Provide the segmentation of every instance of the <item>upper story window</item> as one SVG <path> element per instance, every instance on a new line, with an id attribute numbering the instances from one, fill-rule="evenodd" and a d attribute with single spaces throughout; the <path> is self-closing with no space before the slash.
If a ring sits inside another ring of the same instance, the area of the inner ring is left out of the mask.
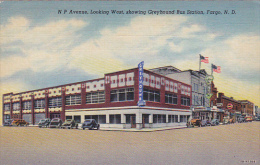
<path id="1" fill-rule="evenodd" d="M 70 96 L 66 96 L 65 106 L 66 105 L 76 105 L 81 104 L 81 95 L 72 95 Z"/>
<path id="2" fill-rule="evenodd" d="M 177 104 L 178 103 L 178 99 L 177 95 L 173 94 L 165 94 L 165 103 L 173 104 Z"/>
<path id="3" fill-rule="evenodd" d="M 37 109 L 41 109 L 45 108 L 45 99 L 41 99 L 39 100 L 35 100 L 34 103 L 34 108 Z"/>
<path id="4" fill-rule="evenodd" d="M 10 111 L 10 104 L 4 104 L 4 111 Z"/>
<path id="5" fill-rule="evenodd" d="M 134 99 L 134 88 L 126 88 L 124 89 L 112 90 L 110 94 L 110 96 L 111 102 L 126 101 L 133 101 Z"/>
<path id="6" fill-rule="evenodd" d="M 104 103 L 105 101 L 105 92 L 103 91 L 99 92 L 87 93 L 86 96 L 86 102 L 87 104 L 96 103 Z"/>
<path id="7" fill-rule="evenodd" d="M 160 92 L 159 91 L 149 90 L 144 88 L 143 95 L 143 99 L 146 101 L 160 102 Z"/>
<path id="8" fill-rule="evenodd" d="M 31 101 L 26 101 L 22 103 L 23 109 L 24 110 L 31 110 L 31 104 L 32 106 Z"/>
<path id="9" fill-rule="evenodd" d="M 181 105 L 188 106 L 190 106 L 190 98 L 186 97 L 181 97 Z"/>
<path id="10" fill-rule="evenodd" d="M 56 97 L 54 98 L 49 98 L 49 108 L 60 107 L 62 106 L 62 101 L 61 97 Z"/>
<path id="11" fill-rule="evenodd" d="M 21 110 L 20 109 L 20 103 L 18 101 L 17 103 L 13 103 L 13 111 Z"/>

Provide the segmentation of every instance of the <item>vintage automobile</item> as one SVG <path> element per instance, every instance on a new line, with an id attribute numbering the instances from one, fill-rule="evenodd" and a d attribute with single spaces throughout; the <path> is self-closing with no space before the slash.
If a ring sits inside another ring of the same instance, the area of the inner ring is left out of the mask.
<path id="1" fill-rule="evenodd" d="M 211 126 L 215 126 L 219 125 L 219 120 L 218 119 L 215 119 L 211 120 L 210 124 L 211 122 Z"/>
<path id="2" fill-rule="evenodd" d="M 259 116 L 255 118 L 255 121 L 260 121 L 260 116 Z"/>
<path id="3" fill-rule="evenodd" d="M 201 122 L 201 126 L 207 126 L 208 124 L 208 120 L 202 120 Z"/>
<path id="4" fill-rule="evenodd" d="M 72 119 L 69 119 L 65 120 L 66 121 L 62 124 L 61 128 L 65 129 L 66 128 L 71 129 L 76 128 L 77 130 L 78 126 L 79 125 L 75 122 L 76 121 Z"/>
<path id="5" fill-rule="evenodd" d="M 228 117 L 224 117 L 223 120 L 223 124 L 229 124 L 231 122 L 229 120 L 231 119 Z"/>
<path id="6" fill-rule="evenodd" d="M 236 119 L 233 118 L 229 119 L 229 123 L 232 124 L 236 123 L 235 122 L 235 120 Z"/>
<path id="7" fill-rule="evenodd" d="M 98 130 L 100 128 L 100 124 L 97 123 L 95 119 L 86 119 L 82 125 L 82 129 L 85 130 L 85 128 L 89 128 L 87 129 L 91 130 L 95 128 Z"/>
<path id="8" fill-rule="evenodd" d="M 245 122 L 252 122 L 253 120 L 251 116 L 247 116 L 246 118 L 245 116 Z"/>
<path id="9" fill-rule="evenodd" d="M 238 122 L 240 123 L 245 122 L 245 117 L 241 116 L 238 118 Z"/>
<path id="10" fill-rule="evenodd" d="M 50 123 L 49 128 L 61 128 L 62 124 L 62 120 L 58 118 L 53 118 Z"/>
<path id="11" fill-rule="evenodd" d="M 5 121 L 3 125 L 4 126 L 12 126 L 13 119 L 9 119 Z"/>
<path id="12" fill-rule="evenodd" d="M 15 119 L 14 121 L 13 119 L 12 125 L 17 126 L 27 126 L 30 124 L 23 119 Z"/>
<path id="13" fill-rule="evenodd" d="M 192 127 L 193 126 L 199 126 L 200 127 L 201 126 L 201 122 L 203 122 L 199 119 L 191 119 L 190 123 Z"/>
<path id="14" fill-rule="evenodd" d="M 48 118 L 44 119 L 41 119 L 38 124 L 39 128 L 46 127 L 46 128 L 49 127 L 49 126 L 51 122 L 52 121 Z"/>

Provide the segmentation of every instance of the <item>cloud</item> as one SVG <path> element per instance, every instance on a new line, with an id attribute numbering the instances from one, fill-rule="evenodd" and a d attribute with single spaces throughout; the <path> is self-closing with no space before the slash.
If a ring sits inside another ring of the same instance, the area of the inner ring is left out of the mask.
<path id="1" fill-rule="evenodd" d="M 84 21 L 75 19 L 67 20 L 60 20 L 56 22 L 51 22 L 41 25 L 36 26 L 30 23 L 29 19 L 22 17 L 11 17 L 5 25 L 1 25 L 1 31 L 0 35 L 3 49 L 2 50 L 2 54 L 10 51 L 14 53 L 9 56 L 2 57 L 0 64 L 1 66 L 1 77 L 11 76 L 13 74 L 19 71 L 29 69 L 36 72 L 43 71 L 49 71 L 57 69 L 59 67 L 66 65 L 68 62 L 70 52 L 69 48 L 79 37 L 76 32 L 86 26 L 89 23 Z M 13 47 L 16 47 L 16 51 L 11 51 Z M 18 42 L 21 44 L 14 44 Z M 14 45 L 12 47 L 10 45 Z"/>

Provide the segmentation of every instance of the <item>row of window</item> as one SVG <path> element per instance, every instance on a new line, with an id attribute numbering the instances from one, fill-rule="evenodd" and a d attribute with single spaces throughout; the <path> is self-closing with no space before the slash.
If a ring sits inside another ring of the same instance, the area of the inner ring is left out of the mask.
<path id="1" fill-rule="evenodd" d="M 95 119 L 98 123 L 102 124 L 106 124 L 106 115 L 85 115 L 85 120 L 88 119 Z M 121 124 L 121 115 L 119 114 L 112 114 L 110 115 L 109 116 L 109 123 L 112 124 Z M 160 114 L 154 114 L 153 117 L 153 123 L 166 123 L 166 115 Z M 135 119 L 136 121 L 135 115 L 126 114 L 126 124 L 131 124 L 131 123 L 135 124 Z M 178 115 L 168 115 L 168 123 L 178 123 Z M 187 122 L 190 116 L 191 115 L 180 115 L 180 122 Z M 144 123 L 149 123 L 149 115 L 145 115 L 144 113 L 143 117 L 144 119 Z M 81 116 L 74 116 L 74 120 L 79 123 L 83 122 L 80 117 Z M 66 116 L 66 119 L 72 119 L 72 116 Z"/>
<path id="2" fill-rule="evenodd" d="M 110 101 L 112 102 L 129 101 L 133 101 L 134 99 L 134 88 L 128 88 L 124 89 L 112 90 L 110 94 Z M 101 92 L 97 92 L 89 93 L 86 94 L 86 104 L 99 103 L 104 103 L 105 101 L 105 93 L 106 92 L 102 91 Z M 160 102 L 160 93 L 161 92 L 152 90 L 144 89 L 143 94 L 143 98 L 145 101 Z M 70 96 L 66 96 L 65 101 L 65 105 L 80 105 L 82 102 L 81 95 L 72 95 Z M 62 98 L 60 97 L 56 97 L 54 98 L 49 98 L 48 106 L 51 108 L 57 107 L 61 107 L 62 105 Z M 172 104 L 178 104 L 178 98 L 176 94 L 167 94 L 166 92 L 165 97 L 165 103 Z M 42 100 L 36 100 L 34 101 L 34 105 L 35 109 L 40 109 L 45 108 L 45 99 L 40 99 Z M 190 98 L 186 97 L 181 97 L 181 105 L 191 106 L 190 105 Z M 25 110 L 30 110 L 32 106 L 31 105 L 31 101 L 26 101 L 22 103 L 22 108 Z M 20 104 L 18 101 L 17 103 L 13 103 L 13 110 L 20 110 Z M 10 104 L 4 104 L 4 110 L 9 112 L 10 108 Z"/>

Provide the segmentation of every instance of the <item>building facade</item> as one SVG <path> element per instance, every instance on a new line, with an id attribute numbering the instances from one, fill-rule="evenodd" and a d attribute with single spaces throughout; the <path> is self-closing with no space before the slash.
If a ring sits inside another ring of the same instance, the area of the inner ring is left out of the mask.
<path id="1" fill-rule="evenodd" d="M 251 102 L 247 100 L 239 100 L 241 103 L 241 113 L 243 113 L 247 115 L 253 116 L 254 114 L 254 110 L 255 108 L 254 103 Z"/>
<path id="2" fill-rule="evenodd" d="M 96 119 L 102 127 L 133 128 L 155 127 L 178 126 L 184 126 L 191 115 L 190 107 L 192 100 L 192 96 L 191 85 L 173 79 L 144 69 L 143 78 L 143 98 L 146 102 L 146 106 L 138 106 L 139 86 L 139 77 L 138 68 L 105 74 L 103 78 L 52 87 L 29 91 L 18 93 L 8 93 L 3 95 L 3 122 L 7 119 L 24 119 L 31 124 L 37 124 L 41 118 L 60 118 L 64 121 L 66 119 L 73 119 L 81 123 L 86 119 Z"/>

